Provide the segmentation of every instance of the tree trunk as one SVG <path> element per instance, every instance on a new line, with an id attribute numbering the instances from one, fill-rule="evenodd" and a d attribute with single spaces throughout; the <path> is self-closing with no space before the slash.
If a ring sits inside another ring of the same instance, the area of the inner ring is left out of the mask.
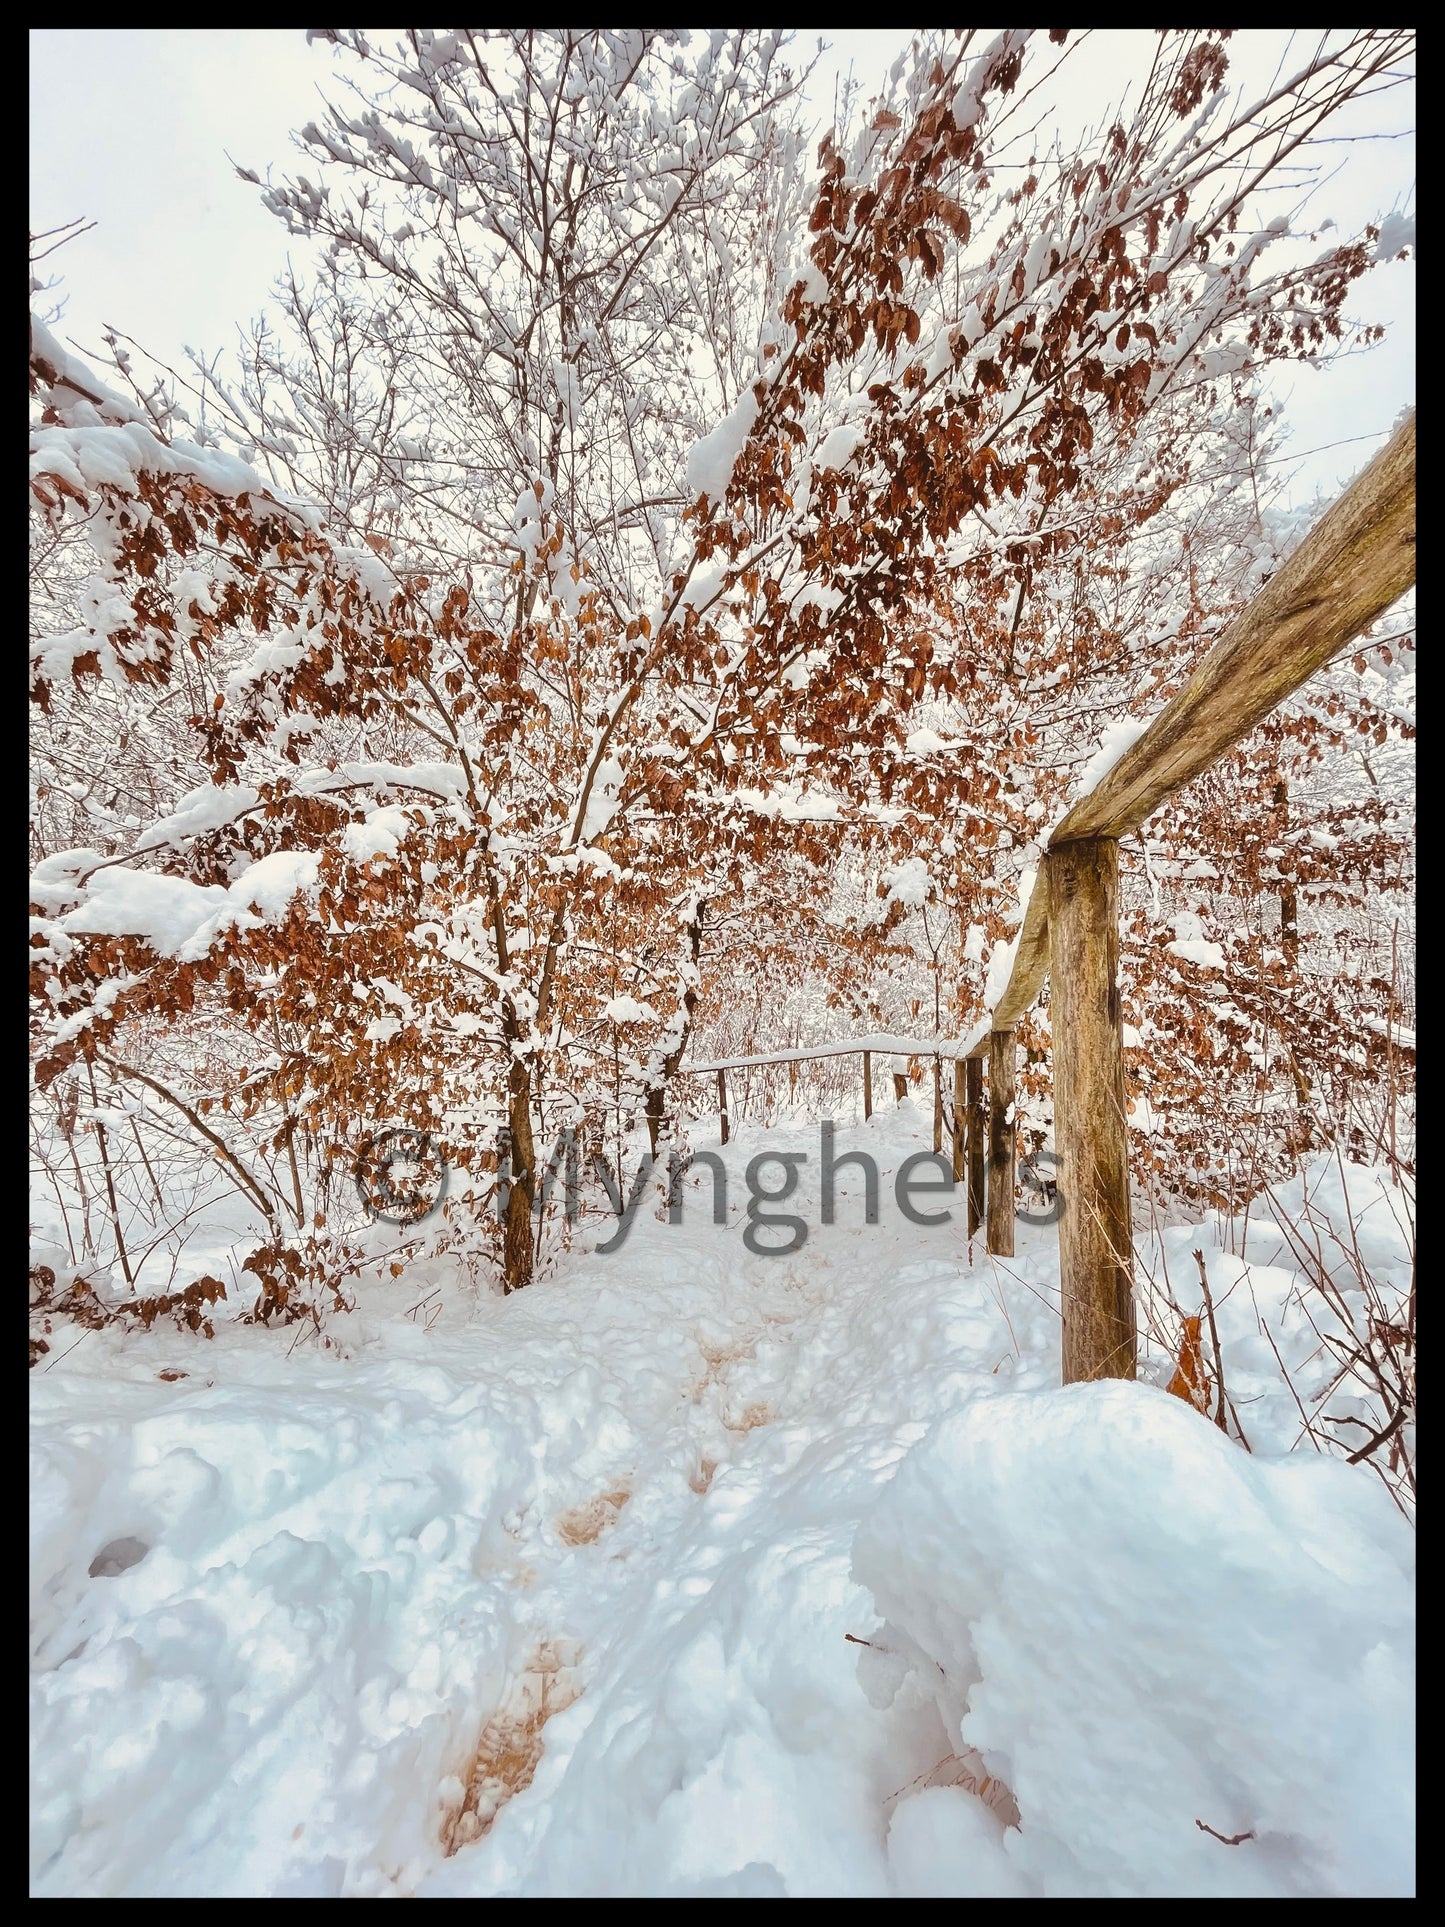
<path id="1" fill-rule="evenodd" d="M 720 1116 L 720 1138 L 722 1143 L 728 1143 L 730 1134 L 725 1072 L 720 1069 L 717 1074 L 718 1086 L 718 1100 Z"/>
<path id="2" fill-rule="evenodd" d="M 1049 852 L 1050 967 L 1055 1096 L 1055 1137 L 1059 1162 L 1061 1279 L 1063 1303 L 1063 1383 L 1136 1376 L 1136 1332 L 1132 1293 L 1132 1239 L 1120 1001 L 1117 979 L 1119 945 L 1117 914 L 1118 845 L 1109 838 L 1067 844 Z"/>
<path id="3" fill-rule="evenodd" d="M 983 1063 L 979 1057 L 970 1057 L 966 1064 L 966 1090 L 968 1186 L 967 1213 L 968 1236 L 972 1238 L 983 1222 L 985 1213 L 985 1116 L 983 1094 Z"/>
<path id="4" fill-rule="evenodd" d="M 650 1085 L 646 1095 L 645 1110 L 651 1154 L 657 1155 L 661 1127 L 664 1120 L 667 1088 L 676 1074 L 689 1041 L 699 992 L 697 967 L 701 948 L 703 904 L 699 901 L 685 929 L 688 945 L 688 968 L 683 974 L 684 986 L 681 1002 L 684 1019 L 673 1048 L 668 1051 L 654 1073 L 655 1081 Z"/>
<path id="5" fill-rule="evenodd" d="M 509 1069 L 508 1084 L 509 1171 L 504 1226 L 503 1274 L 504 1290 L 509 1293 L 530 1284 L 533 1274 L 532 1210 L 535 1180 L 535 1154 L 531 1118 L 529 1073 L 526 1063 L 513 1056 Z"/>
<path id="6" fill-rule="evenodd" d="M 1290 964 L 1296 963 L 1298 951 L 1298 904 L 1296 887 L 1291 879 L 1282 878 L 1279 887 L 1281 944 Z M 1282 844 L 1288 828 L 1288 783 L 1282 779 L 1275 783 L 1273 798 L 1277 813 L 1276 838 Z"/>
<path id="7" fill-rule="evenodd" d="M 871 1053 L 864 1050 L 862 1054 L 864 1119 L 871 1119 L 872 1110 Z"/>
<path id="8" fill-rule="evenodd" d="M 1014 1256 L 1015 1188 L 1015 1043 L 1013 1031 L 994 1031 L 989 1038 L 988 1080 L 989 1123 L 989 1146 L 987 1180 L 987 1250 L 995 1255 Z"/>

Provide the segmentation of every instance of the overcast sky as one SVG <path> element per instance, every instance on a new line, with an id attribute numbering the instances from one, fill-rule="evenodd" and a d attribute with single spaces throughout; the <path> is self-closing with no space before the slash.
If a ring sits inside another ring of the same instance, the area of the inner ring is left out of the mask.
<path id="1" fill-rule="evenodd" d="M 317 116 L 321 87 L 333 76 L 332 50 L 308 46 L 301 29 L 44 29 L 30 32 L 31 229 L 37 233 L 82 215 L 98 225 L 55 257 L 69 299 L 59 332 L 94 355 L 104 320 L 165 359 L 176 360 L 187 343 L 209 352 L 232 345 L 237 325 L 258 311 L 293 242 L 259 204 L 257 190 L 237 178 L 226 155 L 260 173 L 292 166 L 291 129 Z M 1326 447 L 1292 468 L 1295 499 L 1338 488 L 1375 450 L 1400 409 L 1414 399 L 1414 262 L 1381 265 L 1351 294 L 1352 317 L 1388 326 L 1386 343 L 1325 372 L 1293 371 L 1279 386 L 1297 451 Z M 1332 215 L 1342 230 L 1414 204 L 1413 88 L 1400 88 L 1363 104 L 1340 134 L 1373 136 L 1315 150 L 1330 176 L 1316 189 L 1305 217 L 1312 224 Z M 870 92 L 908 40 L 910 29 L 847 30 L 831 34 L 809 90 L 821 117 L 830 116 L 837 76 L 851 67 Z M 1097 35 L 1070 64 L 1071 107 L 1087 118 L 1115 98 L 1149 36 L 1111 31 Z M 1268 81 L 1288 43 L 1285 33 L 1239 32 L 1231 44 L 1231 82 Z M 817 46 L 809 30 L 799 34 L 799 54 Z"/>

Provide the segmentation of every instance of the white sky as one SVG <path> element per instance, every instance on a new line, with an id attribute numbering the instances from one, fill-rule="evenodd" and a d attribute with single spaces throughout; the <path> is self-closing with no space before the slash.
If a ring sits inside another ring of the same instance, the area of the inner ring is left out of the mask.
<path id="1" fill-rule="evenodd" d="M 234 343 L 236 327 L 259 309 L 294 243 L 259 203 L 256 189 L 237 178 L 226 155 L 260 173 L 292 166 L 291 129 L 318 115 L 319 87 L 333 78 L 331 49 L 307 46 L 302 29 L 43 29 L 30 32 L 31 230 L 41 232 L 82 215 L 98 224 L 47 264 L 63 275 L 68 303 L 59 332 L 95 356 L 104 320 L 172 363 L 189 344 L 210 353 Z M 1402 407 L 1415 399 L 1414 262 L 1380 265 L 1351 296 L 1351 317 L 1388 326 L 1386 342 L 1321 374 L 1303 368 L 1280 383 L 1295 449 L 1343 442 L 1299 462 L 1291 488 L 1296 500 L 1336 489 L 1368 459 Z M 1342 231 L 1414 202 L 1413 88 L 1400 88 L 1361 105 L 1344 134 L 1393 135 L 1315 150 L 1332 174 L 1309 202 L 1309 222 L 1333 215 Z M 911 29 L 835 31 L 809 88 L 821 115 L 831 114 L 836 76 L 852 67 L 869 92 L 906 43 Z M 1150 35 L 1108 30 L 1078 52 L 1067 71 L 1080 119 L 1112 102 Z M 1267 84 L 1288 42 L 1284 33 L 1245 31 L 1230 42 L 1231 82 Z M 816 45 L 816 33 L 804 29 L 796 43 L 799 55 Z"/>

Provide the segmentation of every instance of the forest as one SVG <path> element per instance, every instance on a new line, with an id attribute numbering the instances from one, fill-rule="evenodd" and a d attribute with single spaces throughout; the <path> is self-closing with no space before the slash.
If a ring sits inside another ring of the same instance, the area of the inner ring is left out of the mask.
<path id="1" fill-rule="evenodd" d="M 1413 386 L 1369 289 L 1415 259 L 1413 195 L 1337 226 L 1330 195 L 1411 95 L 1409 30 L 898 30 L 892 67 L 821 96 L 808 35 L 781 29 L 411 29 L 290 33 L 320 103 L 292 146 L 230 176 L 286 233 L 288 266 L 222 352 L 71 331 L 88 220 L 32 232 L 30 348 L 30 1217 L 32 1892 L 41 1895 L 1351 1896 L 1413 1893 L 1415 1384 L 1414 411 L 1383 400 L 1330 490 L 1298 486 L 1290 394 L 1329 393 L 1357 357 Z"/>

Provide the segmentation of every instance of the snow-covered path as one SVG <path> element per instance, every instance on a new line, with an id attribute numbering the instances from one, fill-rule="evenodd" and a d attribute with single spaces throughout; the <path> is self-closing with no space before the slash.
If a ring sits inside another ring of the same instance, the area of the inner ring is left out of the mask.
<path id="1" fill-rule="evenodd" d="M 707 1176 L 696 1171 L 681 1227 L 640 1215 L 620 1252 L 564 1256 L 556 1277 L 515 1298 L 447 1303 L 433 1324 L 405 1316 L 429 1284 L 418 1266 L 331 1327 L 341 1350 L 289 1349 L 290 1335 L 225 1326 L 213 1343 L 97 1333 L 33 1379 L 34 1891 L 51 1895 L 1278 1893 L 1409 1890 L 1409 1533 L 1369 1477 L 1316 1459 L 1251 1460 L 1182 1404 L 1144 1386 L 1055 1389 L 1058 1373 L 1055 1234 L 1026 1231 L 1007 1271 L 968 1248 L 961 1220 L 929 1229 L 904 1222 L 891 1195 L 896 1164 L 926 1144 L 927 1121 L 908 1104 L 839 1139 L 874 1149 L 882 1174 L 880 1224 L 863 1226 L 860 1189 L 840 1175 L 838 1224 L 818 1224 L 816 1125 L 732 1144 L 730 1226 L 709 1223 Z M 798 1254 L 754 1257 L 742 1247 L 743 1163 L 765 1143 L 809 1153 L 794 1208 L 813 1228 Z M 1228 1849 L 1193 1821 L 1256 1840 Z M 968 1792 L 985 1767 L 1009 1791 Z"/>

